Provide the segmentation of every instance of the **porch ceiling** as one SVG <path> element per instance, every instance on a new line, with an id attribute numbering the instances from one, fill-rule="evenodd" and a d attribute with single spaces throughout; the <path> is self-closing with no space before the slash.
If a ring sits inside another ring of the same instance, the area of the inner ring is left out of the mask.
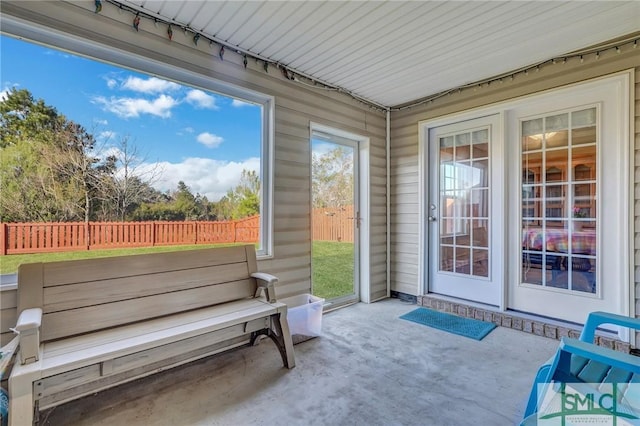
<path id="1" fill-rule="evenodd" d="M 470 1 L 466 2 L 422 1 L 261 1 L 123 0 L 127 5 L 163 19 L 201 32 L 206 36 L 286 66 L 302 74 L 344 89 L 382 106 L 398 106 L 449 89 L 504 73 L 640 30 L 640 1 L 549 1 Z"/>

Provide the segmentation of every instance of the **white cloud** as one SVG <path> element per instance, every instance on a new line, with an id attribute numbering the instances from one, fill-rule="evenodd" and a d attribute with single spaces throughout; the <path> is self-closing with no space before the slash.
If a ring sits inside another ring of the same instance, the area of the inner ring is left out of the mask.
<path id="1" fill-rule="evenodd" d="M 195 130 L 194 128 L 189 126 L 184 128 L 180 131 L 175 132 L 178 136 L 182 136 L 186 133 L 188 134 L 192 134 L 196 131 Z"/>
<path id="2" fill-rule="evenodd" d="M 215 148 L 219 146 L 223 141 L 223 137 L 207 132 L 203 132 L 198 135 L 196 139 L 200 143 L 210 148 Z"/>
<path id="3" fill-rule="evenodd" d="M 48 49 L 43 53 L 46 55 L 54 55 L 67 59 L 73 59 L 80 58 L 74 55 L 71 55 L 62 51 L 57 50 L 53 49 Z"/>
<path id="4" fill-rule="evenodd" d="M 317 156 L 320 158 L 324 156 L 333 150 L 337 148 L 336 144 L 315 140 L 312 143 L 312 152 L 313 156 Z"/>
<path id="5" fill-rule="evenodd" d="M 101 161 L 107 160 L 105 159 L 110 156 L 114 156 L 120 159 L 123 153 L 119 148 L 111 146 L 113 147 L 96 147 L 90 154 L 95 157 Z M 118 173 L 118 171 L 115 172 Z"/>
<path id="6" fill-rule="evenodd" d="M 117 87 L 118 83 L 117 80 L 116 80 L 112 78 L 106 78 L 106 82 L 107 86 L 109 89 L 113 89 Z"/>
<path id="7" fill-rule="evenodd" d="M 210 95 L 203 91 L 198 89 L 193 89 L 188 91 L 185 100 L 197 108 L 208 109 L 218 109 L 218 107 L 215 103 L 215 96 Z"/>
<path id="8" fill-rule="evenodd" d="M 20 84 L 17 83 L 5 82 L 4 87 L 0 92 L 0 100 L 4 100 L 7 98 L 8 94 L 12 88 L 17 90 L 20 85 Z"/>
<path id="9" fill-rule="evenodd" d="M 117 133 L 114 131 L 103 131 L 99 133 L 97 137 L 97 140 L 102 141 L 106 141 L 115 138 L 115 137 Z"/>
<path id="10" fill-rule="evenodd" d="M 111 112 L 123 118 L 133 118 L 138 117 L 143 114 L 155 115 L 163 118 L 167 118 L 171 116 L 171 109 L 179 103 L 170 96 L 164 94 L 151 101 L 139 98 L 123 98 L 113 97 L 107 98 L 100 96 L 94 98 L 92 102 L 102 105 L 104 110 Z"/>
<path id="11" fill-rule="evenodd" d="M 108 121 L 105 119 L 94 119 L 94 123 L 100 125 L 104 126 L 108 125 Z"/>
<path id="12" fill-rule="evenodd" d="M 211 201 L 217 201 L 231 189 L 238 185 L 243 170 L 260 171 L 260 158 L 250 158 L 240 162 L 233 162 L 204 158 L 187 158 L 179 163 L 162 162 L 146 164 L 139 169 L 140 173 L 151 170 L 162 170 L 162 174 L 152 185 L 162 192 L 175 190 L 179 181 L 183 181 L 191 190 L 193 194 L 198 193 L 205 196 Z"/>
<path id="13" fill-rule="evenodd" d="M 122 84 L 122 88 L 138 92 L 147 93 L 157 93 L 178 90 L 181 86 L 176 83 L 154 77 L 146 79 L 138 78 L 140 77 L 129 76 Z"/>
<path id="14" fill-rule="evenodd" d="M 237 99 L 233 99 L 232 104 L 230 104 L 234 107 L 239 107 L 254 106 L 256 105 L 246 102 Z"/>
<path id="15" fill-rule="evenodd" d="M 99 159 L 101 160 L 105 160 L 108 156 L 113 156 L 117 158 L 122 158 L 124 154 L 120 148 L 113 146 L 102 150 L 96 154 Z"/>

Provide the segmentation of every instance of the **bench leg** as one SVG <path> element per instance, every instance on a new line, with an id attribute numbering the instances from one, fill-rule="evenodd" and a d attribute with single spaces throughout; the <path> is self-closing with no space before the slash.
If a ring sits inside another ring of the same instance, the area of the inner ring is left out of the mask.
<path id="1" fill-rule="evenodd" d="M 31 425 L 33 424 L 34 416 L 33 383 L 29 380 L 20 380 L 20 378 L 9 378 L 9 426 L 20 426 Z"/>
<path id="2" fill-rule="evenodd" d="M 272 329 L 268 329 L 262 330 L 252 333 L 250 345 L 254 345 L 260 335 L 265 335 L 271 338 L 276 345 L 281 355 L 285 367 L 291 369 L 295 366 L 295 358 L 292 339 L 290 333 L 286 317 L 283 319 L 279 313 L 271 316 Z"/>
<path id="3" fill-rule="evenodd" d="M 286 367 L 290 369 L 295 367 L 295 358 L 292 338 L 290 332 L 287 320 L 285 315 L 281 314 L 276 316 L 276 318 L 273 322 L 282 342 L 284 353 L 281 351 L 283 362 Z"/>

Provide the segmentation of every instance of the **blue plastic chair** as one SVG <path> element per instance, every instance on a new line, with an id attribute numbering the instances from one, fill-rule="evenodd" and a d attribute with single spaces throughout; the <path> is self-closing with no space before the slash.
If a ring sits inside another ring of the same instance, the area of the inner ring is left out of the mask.
<path id="1" fill-rule="evenodd" d="M 579 340 L 568 338 L 563 338 L 555 355 L 539 368 L 531 390 L 522 425 L 534 425 L 540 399 L 545 395 L 544 391 L 538 394 L 538 390 L 542 389 L 546 390 L 552 383 L 632 383 L 640 385 L 640 357 L 597 346 L 594 342 L 596 329 L 603 324 L 611 324 L 625 327 L 636 330 L 640 330 L 640 319 L 626 317 L 619 315 L 603 312 L 594 312 L 589 314 Z M 637 409 L 637 416 L 640 417 L 640 405 Z"/>

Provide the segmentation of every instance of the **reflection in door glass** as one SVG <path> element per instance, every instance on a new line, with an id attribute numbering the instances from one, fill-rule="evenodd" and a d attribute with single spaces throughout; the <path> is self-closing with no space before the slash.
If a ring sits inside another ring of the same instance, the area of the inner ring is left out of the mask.
<path id="1" fill-rule="evenodd" d="M 522 140 L 522 283 L 588 293 L 597 293 L 596 268 L 596 217 L 597 184 L 596 173 L 597 156 L 596 145 L 596 108 L 588 108 L 567 113 L 524 121 L 521 126 Z"/>
<path id="2" fill-rule="evenodd" d="M 439 138 L 439 154 L 440 170 L 439 191 L 440 197 L 439 246 L 439 271 L 479 277 L 489 277 L 490 249 L 488 238 L 489 232 L 489 143 L 489 130 L 484 129 L 459 133 Z"/>

